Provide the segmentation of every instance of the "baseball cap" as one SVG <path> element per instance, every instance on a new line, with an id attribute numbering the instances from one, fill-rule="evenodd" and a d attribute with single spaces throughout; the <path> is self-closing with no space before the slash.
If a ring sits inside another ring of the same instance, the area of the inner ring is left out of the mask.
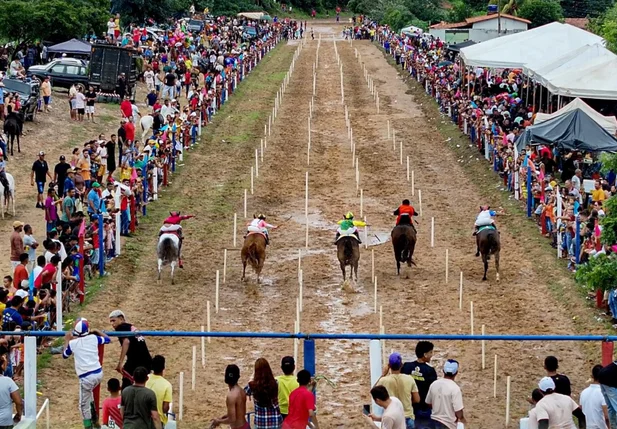
<path id="1" fill-rule="evenodd" d="M 281 365 L 282 370 L 285 372 L 286 368 L 288 370 L 292 370 L 295 366 L 295 361 L 293 357 L 291 356 L 286 356 L 282 358 Z"/>
<path id="2" fill-rule="evenodd" d="M 61 155 L 59 159 L 60 161 L 64 161 L 66 159 L 64 155 Z"/>
<path id="3" fill-rule="evenodd" d="M 450 375 L 454 375 L 458 373 L 459 365 L 458 361 L 452 359 L 448 359 L 444 365 L 444 373 Z"/>
<path id="4" fill-rule="evenodd" d="M 24 298 L 28 297 L 28 292 L 22 289 L 20 289 L 15 292 L 14 296 L 18 296 L 19 297 Z"/>
<path id="5" fill-rule="evenodd" d="M 112 318 L 121 317 L 125 318 L 125 316 L 123 312 L 120 310 L 118 309 L 113 311 L 109 314 L 109 318 Z"/>
<path id="6" fill-rule="evenodd" d="M 545 392 L 549 390 L 555 390 L 555 384 L 554 380 L 550 377 L 546 376 L 541 379 L 538 385 L 539 389 Z"/>
<path id="7" fill-rule="evenodd" d="M 101 185 L 97 182 L 94 182 L 92 185 L 93 188 L 99 188 L 100 186 Z"/>
<path id="8" fill-rule="evenodd" d="M 44 151 L 40 151 L 39 154 L 39 156 L 41 156 L 45 155 L 45 152 Z"/>
<path id="9" fill-rule="evenodd" d="M 389 357 L 389 366 L 394 367 L 400 367 L 402 363 L 402 359 L 401 355 L 397 352 L 393 352 Z"/>
<path id="10" fill-rule="evenodd" d="M 22 226 L 26 225 L 22 222 L 20 221 L 14 221 L 13 224 L 13 228 L 17 228 L 21 226 Z"/>

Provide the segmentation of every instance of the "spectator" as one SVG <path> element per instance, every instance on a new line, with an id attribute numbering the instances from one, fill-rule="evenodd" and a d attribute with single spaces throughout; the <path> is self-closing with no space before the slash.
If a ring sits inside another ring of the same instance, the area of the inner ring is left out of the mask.
<path id="1" fill-rule="evenodd" d="M 51 285 L 56 283 L 56 276 L 58 264 L 61 262 L 61 258 L 57 253 L 51 257 L 49 261 L 43 268 L 40 274 L 35 279 L 35 286 L 37 290 L 43 288 L 51 288 Z"/>
<path id="2" fill-rule="evenodd" d="M 538 421 L 537 412 L 535 407 L 537 404 L 544 396 L 540 389 L 537 388 L 532 391 L 531 397 L 527 399 L 534 407 L 529 411 L 528 420 L 528 429 L 538 429 Z"/>
<path id="3" fill-rule="evenodd" d="M 96 123 L 94 119 L 95 109 L 95 103 L 97 96 L 93 86 L 89 86 L 88 90 L 85 95 L 85 99 L 86 103 L 85 108 L 86 118 L 92 121 L 92 123 Z"/>
<path id="4" fill-rule="evenodd" d="M 67 180 L 69 170 L 71 170 L 71 164 L 67 163 L 64 155 L 60 155 L 59 162 L 54 168 L 54 176 L 53 181 L 56 185 L 58 190 L 58 194 L 60 197 L 64 196 L 65 186 L 66 178 Z"/>
<path id="5" fill-rule="evenodd" d="M 46 76 L 41 84 L 40 89 L 41 94 L 43 98 L 44 106 L 44 110 L 42 110 L 46 113 L 50 111 L 51 94 L 52 90 L 49 76 Z"/>
<path id="6" fill-rule="evenodd" d="M 157 410 L 157 400 L 154 392 L 144 386 L 148 379 L 149 370 L 141 366 L 136 368 L 132 375 L 134 380 L 134 384 L 123 389 L 121 396 L 121 403 L 124 429 L 163 429 L 161 422 L 161 418 Z"/>
<path id="7" fill-rule="evenodd" d="M 226 415 L 221 418 L 213 419 L 210 427 L 215 428 L 221 425 L 228 425 L 235 429 L 251 429 L 250 425 L 246 420 L 245 416 L 246 412 L 246 394 L 244 390 L 238 386 L 238 381 L 240 377 L 240 372 L 239 367 L 233 364 L 226 367 L 225 374 L 225 382 L 229 389 L 226 400 L 227 410 Z"/>
<path id="8" fill-rule="evenodd" d="M 415 429 L 414 423 L 415 419 L 412 403 L 420 403 L 420 396 L 418 392 L 418 388 L 412 376 L 400 373 L 403 364 L 401 355 L 397 352 L 390 354 L 388 366 L 385 367 L 382 377 L 377 381 L 376 386 L 385 386 L 390 396 L 398 399 L 402 404 L 405 416 L 405 424 L 407 429 Z"/>
<path id="9" fill-rule="evenodd" d="M 616 360 L 602 369 L 598 375 L 602 393 L 605 399 L 607 405 L 611 429 L 617 428 L 617 362 Z"/>
<path id="10" fill-rule="evenodd" d="M 536 404 L 536 413 L 538 420 L 538 429 L 561 428 L 571 428 L 575 426 L 571 415 L 577 416 L 580 429 L 585 428 L 585 416 L 578 404 L 568 396 L 556 392 L 556 386 L 552 377 L 548 376 L 541 379 L 538 386 L 545 396 Z"/>
<path id="11" fill-rule="evenodd" d="M 108 336 L 100 331 L 89 328 L 89 322 L 84 318 L 80 318 L 75 323 L 73 330 L 69 331 L 65 334 L 63 358 L 68 359 L 72 354 L 74 357 L 75 368 L 79 381 L 79 404 L 85 429 L 90 429 L 97 425 L 98 417 L 92 413 L 94 401 L 93 391 L 101 382 L 103 375 L 103 371 L 99 361 L 98 346 L 104 344 L 109 344 L 110 340 Z"/>
<path id="12" fill-rule="evenodd" d="M 305 429 L 310 421 L 315 429 L 320 429 L 315 412 L 315 397 L 309 386 L 311 383 L 311 373 L 307 370 L 300 370 L 297 375 L 297 379 L 299 387 L 292 391 L 289 397 L 289 412 L 283 423 L 282 429 Z"/>
<path id="13" fill-rule="evenodd" d="M 2 323 L 2 331 L 10 331 L 10 325 L 13 324 L 13 326 L 21 326 L 23 322 L 22 316 L 18 313 L 23 303 L 23 298 L 19 296 L 13 296 L 10 302 L 10 307 L 5 309 L 3 312 Z"/>
<path id="14" fill-rule="evenodd" d="M 405 415 L 402 403 L 396 397 L 390 396 L 388 390 L 383 386 L 376 386 L 371 389 L 371 395 L 376 404 L 384 409 L 381 417 L 370 414 L 364 417 L 370 422 L 371 427 L 378 428 L 378 426 L 374 424 L 374 421 L 379 421 L 382 429 L 404 429 L 409 426 L 406 425 Z"/>
<path id="15" fill-rule="evenodd" d="M 58 220 L 57 209 L 57 205 L 62 203 L 61 199 L 56 200 L 56 196 L 54 188 L 50 187 L 48 190 L 44 205 L 45 216 L 47 232 L 48 233 L 55 228 Z"/>
<path id="16" fill-rule="evenodd" d="M 21 419 L 23 409 L 21 397 L 19 392 L 19 388 L 15 382 L 9 377 L 4 375 L 8 365 L 7 356 L 3 355 L 0 358 L 0 428 L 12 428 L 14 424 L 17 425 Z M 13 417 L 13 404 L 15 404 L 15 414 Z"/>
<path id="17" fill-rule="evenodd" d="M 602 393 L 599 381 L 599 375 L 603 365 L 595 365 L 592 370 L 593 382 L 587 388 L 582 391 L 579 399 L 581 407 L 586 419 L 587 429 L 607 429 L 610 427 L 607 404 L 605 399 Z"/>
<path id="18" fill-rule="evenodd" d="M 111 429 L 122 429 L 121 395 L 120 381 L 115 378 L 108 379 L 107 389 L 110 394 L 110 396 L 103 401 L 102 408 L 102 424 L 107 426 Z"/>
<path id="19" fill-rule="evenodd" d="M 169 410 L 172 399 L 172 386 L 170 382 L 165 379 L 163 374 L 165 369 L 165 358 L 160 355 L 156 355 L 152 360 L 152 368 L 153 374 L 150 375 L 146 385 L 146 387 L 154 391 L 157 402 L 157 409 L 163 429 L 167 423 Z"/>
<path id="20" fill-rule="evenodd" d="M 62 205 L 62 213 L 59 219 L 66 224 L 70 223 L 74 216 L 76 211 L 75 196 L 75 187 L 68 190 L 66 195 L 63 200 Z"/>
<path id="21" fill-rule="evenodd" d="M 299 387 L 296 377 L 293 374 L 295 370 L 295 362 L 293 357 L 289 356 L 282 357 L 281 365 L 281 369 L 284 374 L 276 377 L 278 385 L 278 398 L 281 415 L 283 420 L 287 417 L 289 404 L 289 397 L 292 391 Z"/>
<path id="22" fill-rule="evenodd" d="M 100 185 L 97 181 L 92 184 L 92 188 L 89 192 L 87 196 L 88 206 L 87 211 L 90 217 L 90 220 L 93 221 L 94 217 L 100 213 L 101 206 Z"/>
<path id="23" fill-rule="evenodd" d="M 455 360 L 448 359 L 444 366 L 444 378 L 437 380 L 431 384 L 426 399 L 426 404 L 432 407 L 431 421 L 433 422 L 434 429 L 456 429 L 458 422 L 465 424 L 466 421 L 464 416 L 462 394 L 460 388 L 455 381 L 459 368 L 459 363 Z"/>
<path id="24" fill-rule="evenodd" d="M 416 346 L 415 351 L 417 359 L 412 362 L 406 362 L 401 370 L 401 373 L 411 375 L 414 379 L 418 388 L 420 398 L 420 402 L 412 404 L 414 412 L 416 427 L 421 428 L 425 425 L 430 426 L 431 409 L 426 403 L 426 399 L 430 386 L 437 378 L 437 374 L 435 370 L 429 363 L 432 359 L 434 346 L 430 341 L 419 341 Z"/>
<path id="25" fill-rule="evenodd" d="M 269 364 L 267 360 L 263 358 L 256 359 L 253 379 L 249 382 L 245 391 L 248 396 L 253 398 L 255 412 L 254 417 L 255 429 L 264 429 L 281 428 L 282 420 L 278 402 L 278 386 Z"/>
<path id="26" fill-rule="evenodd" d="M 25 280 L 28 281 L 29 275 L 27 268 L 29 264 L 29 258 L 28 253 L 22 253 L 20 256 L 20 263 L 15 269 L 13 277 L 13 286 L 10 292 L 13 292 L 21 287 L 21 283 Z"/>
<path id="27" fill-rule="evenodd" d="M 45 160 L 45 151 L 40 151 L 38 155 L 38 159 L 33 163 L 31 174 L 31 186 L 34 186 L 36 181 L 37 191 L 37 201 L 36 208 L 44 208 L 43 203 L 43 194 L 47 177 L 51 180 L 53 179 L 49 172 L 49 168 L 47 163 Z"/>
<path id="28" fill-rule="evenodd" d="M 151 369 L 152 359 L 144 337 L 137 335 L 123 337 L 118 337 L 121 347 L 120 357 L 115 370 L 123 375 L 122 383 L 123 389 L 132 384 L 132 373 L 138 367 L 145 367 L 148 371 Z M 113 310 L 109 316 L 110 322 L 115 331 L 120 332 L 129 332 L 136 331 L 135 327 L 131 324 L 126 322 L 124 313 L 120 310 Z"/>
<path id="29" fill-rule="evenodd" d="M 558 374 L 557 371 L 559 367 L 558 360 L 555 356 L 549 356 L 545 358 L 544 367 L 547 372 L 547 376 L 551 377 L 555 383 L 555 392 L 561 394 L 569 396 L 571 395 L 571 386 L 570 381 L 568 377 L 562 374 Z"/>
<path id="30" fill-rule="evenodd" d="M 13 231 L 10 237 L 10 259 L 13 272 L 20 263 L 20 257 L 24 252 L 24 242 L 20 234 L 22 231 L 25 223 L 18 221 L 13 221 Z"/>
<path id="31" fill-rule="evenodd" d="M 3 277 L 3 285 L 2 289 L 8 290 L 12 287 L 13 283 L 13 277 L 9 275 Z"/>

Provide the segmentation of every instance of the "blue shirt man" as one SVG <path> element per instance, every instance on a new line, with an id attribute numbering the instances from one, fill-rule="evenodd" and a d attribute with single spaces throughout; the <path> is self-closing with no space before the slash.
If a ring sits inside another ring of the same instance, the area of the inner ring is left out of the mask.
<path id="1" fill-rule="evenodd" d="M 99 213 L 101 200 L 100 196 L 98 192 L 100 185 L 98 182 L 93 182 L 92 188 L 89 192 L 87 196 L 88 206 L 87 210 L 89 215 L 94 215 Z"/>

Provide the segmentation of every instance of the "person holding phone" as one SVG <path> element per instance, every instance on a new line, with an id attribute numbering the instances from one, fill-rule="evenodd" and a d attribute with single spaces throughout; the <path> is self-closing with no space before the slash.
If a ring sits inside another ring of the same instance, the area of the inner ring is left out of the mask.
<path id="1" fill-rule="evenodd" d="M 381 422 L 381 429 L 406 429 L 407 427 L 403 405 L 400 400 L 395 397 L 389 395 L 388 391 L 385 386 L 374 386 L 370 392 L 372 397 L 376 404 L 384 409 L 382 416 L 375 416 L 371 414 L 364 415 L 364 417 L 374 429 L 379 427 L 374 423 L 376 421 Z"/>

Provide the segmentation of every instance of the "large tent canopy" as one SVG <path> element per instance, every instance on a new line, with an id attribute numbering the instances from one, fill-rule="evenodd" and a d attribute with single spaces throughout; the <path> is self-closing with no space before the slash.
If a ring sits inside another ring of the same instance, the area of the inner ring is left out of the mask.
<path id="1" fill-rule="evenodd" d="M 603 128 L 613 135 L 617 134 L 617 118 L 614 116 L 605 116 L 595 110 L 579 98 L 577 98 L 559 110 L 551 114 L 541 113 L 537 113 L 536 117 L 534 121 L 534 126 L 544 122 L 565 114 L 576 109 L 581 109 Z"/>
<path id="2" fill-rule="evenodd" d="M 63 53 L 75 55 L 89 55 L 91 51 L 91 44 L 80 40 L 72 38 L 71 40 L 54 45 L 48 48 L 48 53 L 58 53 L 63 54 Z"/>
<path id="3" fill-rule="evenodd" d="M 553 118 L 540 124 L 526 128 L 516 141 L 516 145 L 519 152 L 524 149 L 526 145 L 536 145 L 541 144 L 555 146 L 561 149 L 591 152 L 617 152 L 617 139 L 603 128 L 581 109 L 577 108 L 565 114 Z"/>
<path id="4" fill-rule="evenodd" d="M 598 58 L 581 67 L 551 78 L 546 82 L 545 86 L 549 91 L 555 95 L 596 99 L 613 100 L 617 100 L 617 55 L 610 58 Z"/>
<path id="5" fill-rule="evenodd" d="M 555 22 L 530 30 L 500 37 L 461 49 L 461 56 L 466 66 L 500 68 L 522 68 L 526 65 L 558 58 L 585 45 L 601 45 L 605 42 L 601 37 L 568 24 Z"/>

